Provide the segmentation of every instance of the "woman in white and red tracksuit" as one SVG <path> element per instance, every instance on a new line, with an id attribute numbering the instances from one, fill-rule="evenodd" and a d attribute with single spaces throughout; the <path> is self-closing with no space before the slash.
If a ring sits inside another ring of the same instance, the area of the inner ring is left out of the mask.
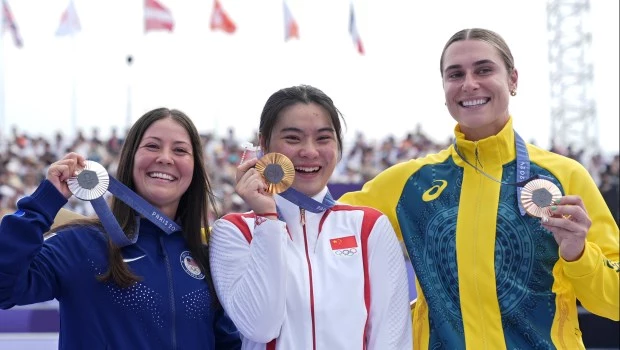
<path id="1" fill-rule="evenodd" d="M 296 173 L 291 189 L 277 195 L 269 195 L 264 177 L 254 167 L 256 159 L 246 161 L 238 167 L 236 191 L 253 210 L 247 213 L 227 215 L 214 223 L 210 243 L 210 261 L 215 288 L 225 310 L 243 335 L 243 349 L 334 349 L 343 350 L 382 349 L 411 349 L 411 323 L 409 312 L 407 275 L 402 251 L 388 219 L 377 210 L 335 203 L 326 186 L 342 152 L 340 113 L 328 96 L 314 87 L 303 85 L 278 90 L 269 98 L 262 112 L 259 129 L 261 148 L 266 152 L 282 153 L 292 161 Z"/>

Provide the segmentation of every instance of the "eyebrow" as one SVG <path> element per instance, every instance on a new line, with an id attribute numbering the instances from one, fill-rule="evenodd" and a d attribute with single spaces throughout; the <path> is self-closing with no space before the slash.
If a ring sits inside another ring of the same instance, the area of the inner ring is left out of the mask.
<path id="1" fill-rule="evenodd" d="M 290 132 L 303 133 L 303 130 L 300 129 L 295 127 L 288 127 L 280 130 L 280 132 Z M 331 127 L 324 127 L 317 130 L 319 133 L 324 132 L 335 132 L 335 129 Z"/>
<path id="2" fill-rule="evenodd" d="M 490 64 L 497 65 L 492 60 L 486 59 L 481 59 L 483 60 L 479 60 L 473 63 L 473 66 L 478 66 L 486 64 Z M 462 65 L 458 64 L 454 64 L 456 65 L 451 65 L 445 68 L 444 71 L 445 72 L 452 69 L 457 69 L 462 68 Z"/>
<path id="3" fill-rule="evenodd" d="M 159 142 L 162 142 L 162 140 L 160 137 L 152 136 L 147 136 L 143 137 L 141 142 L 151 139 L 155 140 Z M 180 140 L 179 140 L 171 142 L 174 144 L 180 144 L 191 145 L 191 142 L 184 141 Z"/>

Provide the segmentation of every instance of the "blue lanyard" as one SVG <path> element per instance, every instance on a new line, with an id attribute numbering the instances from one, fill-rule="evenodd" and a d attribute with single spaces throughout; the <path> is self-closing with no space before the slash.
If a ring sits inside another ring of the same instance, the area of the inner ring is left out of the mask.
<path id="1" fill-rule="evenodd" d="M 515 137 L 516 159 L 516 164 L 517 168 L 516 175 L 516 183 L 507 183 L 496 179 L 472 164 L 459 152 L 456 141 L 454 141 L 454 147 L 455 151 L 463 161 L 480 172 L 485 176 L 492 180 L 505 185 L 516 186 L 516 192 L 519 211 L 523 217 L 527 214 L 520 200 L 523 187 L 530 181 L 535 179 L 542 178 L 550 179 L 547 177 L 540 175 L 536 175 L 530 178 L 530 161 L 529 156 L 525 142 L 516 131 L 513 131 Z"/>
<path id="2" fill-rule="evenodd" d="M 524 141 L 516 131 L 514 131 L 516 152 L 516 162 L 517 167 L 516 178 L 516 182 L 521 183 L 525 182 L 530 176 L 530 161 L 529 156 L 526 145 Z M 522 216 L 526 216 L 526 212 L 520 199 L 521 198 L 521 194 L 524 184 L 516 187 L 517 200 L 520 212 Z"/>
<path id="3" fill-rule="evenodd" d="M 109 186 L 107 190 L 136 211 L 168 234 L 181 230 L 181 227 L 175 222 L 119 181 L 109 175 Z M 138 238 L 137 230 L 131 239 L 124 233 L 115 217 L 108 206 L 103 196 L 101 196 L 89 201 L 99 218 L 104 228 L 113 242 L 117 245 L 121 247 L 127 246 L 135 243 Z"/>
<path id="4" fill-rule="evenodd" d="M 296 190 L 291 187 L 285 191 L 279 194 L 281 196 L 289 201 L 306 210 L 315 213 L 320 213 L 325 211 L 331 208 L 335 205 L 335 201 L 328 190 L 322 202 L 319 202 L 308 196 Z"/>

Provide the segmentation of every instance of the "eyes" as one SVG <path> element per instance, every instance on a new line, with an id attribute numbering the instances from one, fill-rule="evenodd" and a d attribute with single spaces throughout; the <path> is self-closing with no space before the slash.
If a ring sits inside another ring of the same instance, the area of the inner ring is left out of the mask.
<path id="1" fill-rule="evenodd" d="M 445 76 L 447 80 L 457 80 L 461 79 L 465 77 L 466 71 L 464 70 L 453 70 L 448 72 Z M 486 76 L 491 75 L 494 71 L 492 67 L 482 66 L 484 67 L 479 67 L 474 70 L 473 74 L 477 76 Z"/>
<path id="2" fill-rule="evenodd" d="M 175 145 L 171 148 L 173 152 L 178 155 L 182 155 L 191 154 L 191 148 L 187 146 L 181 146 Z M 160 144 L 152 142 L 150 142 L 145 144 L 141 147 L 149 151 L 153 151 L 154 152 L 160 150 L 162 146 Z"/>
<path id="3" fill-rule="evenodd" d="M 324 133 L 316 136 L 316 140 L 317 142 L 322 144 L 324 143 L 328 143 L 335 140 L 335 136 L 331 133 Z M 283 136 L 283 138 L 286 142 L 291 144 L 300 143 L 302 140 L 302 136 L 298 134 L 287 134 Z"/>

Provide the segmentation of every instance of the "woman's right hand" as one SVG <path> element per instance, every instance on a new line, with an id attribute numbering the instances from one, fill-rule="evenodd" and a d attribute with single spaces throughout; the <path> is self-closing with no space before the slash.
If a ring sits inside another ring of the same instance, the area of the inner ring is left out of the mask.
<path id="1" fill-rule="evenodd" d="M 263 177 L 254 167 L 259 160 L 255 158 L 244 161 L 237 167 L 235 191 L 255 213 L 276 213 L 276 206 L 274 198 L 266 191 L 268 187 Z"/>
<path id="2" fill-rule="evenodd" d="M 83 169 L 85 166 L 85 158 L 79 154 L 71 152 L 63 157 L 62 159 L 53 163 L 49 166 L 46 178 L 68 199 L 72 196 L 72 192 L 69 189 L 66 180 L 76 175 L 76 171 Z"/>

